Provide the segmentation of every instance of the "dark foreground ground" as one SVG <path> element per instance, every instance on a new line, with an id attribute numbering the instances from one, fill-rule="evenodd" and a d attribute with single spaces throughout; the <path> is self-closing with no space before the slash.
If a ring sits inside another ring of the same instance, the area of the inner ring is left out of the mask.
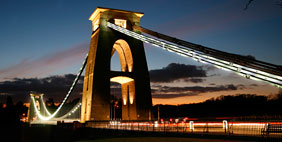
<path id="1" fill-rule="evenodd" d="M 249 141 L 230 140 L 214 139 L 196 138 L 186 138 L 168 137 L 135 137 L 133 138 L 112 138 L 106 139 L 92 140 L 76 141 L 79 142 L 247 142 Z"/>
<path id="2" fill-rule="evenodd" d="M 18 135 L 7 136 L 10 141 L 18 140 L 24 142 L 102 142 L 100 141 L 107 142 L 151 142 L 149 141 L 158 142 L 194 142 L 192 141 L 199 142 L 237 142 L 241 141 L 245 142 L 250 141 L 279 141 L 282 140 L 276 140 L 264 138 L 265 139 L 254 137 L 248 137 L 220 136 L 204 134 L 196 134 L 178 133 L 166 132 L 168 133 L 138 131 L 120 130 L 107 129 L 89 128 L 84 127 L 76 128 L 71 125 L 67 126 L 41 125 L 37 125 L 30 127 L 24 127 L 19 130 L 21 133 Z M 14 138 L 19 135 L 19 138 Z"/>

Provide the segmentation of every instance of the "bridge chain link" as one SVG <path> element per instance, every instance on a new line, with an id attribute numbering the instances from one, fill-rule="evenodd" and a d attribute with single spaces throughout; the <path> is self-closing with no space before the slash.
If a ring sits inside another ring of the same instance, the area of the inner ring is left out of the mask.
<path id="1" fill-rule="evenodd" d="M 154 34 L 150 34 L 151 30 L 146 33 L 152 35 L 150 36 L 149 36 L 137 33 L 126 29 L 109 22 L 107 22 L 107 26 L 112 29 L 120 32 L 127 35 L 144 42 L 152 44 L 153 46 L 160 47 L 170 52 L 176 53 L 182 56 L 186 57 L 190 57 L 198 62 L 211 64 L 221 69 L 234 72 L 249 79 L 264 81 L 268 83 L 277 87 L 282 88 L 282 76 L 274 74 L 267 72 L 264 71 L 266 70 L 260 70 L 239 64 L 234 63 L 229 60 L 225 60 L 211 56 L 210 56 L 204 52 L 201 52 L 193 49 L 189 49 L 187 46 L 183 47 L 181 43 L 186 42 L 184 41 L 179 42 L 179 44 L 175 43 L 171 43 L 170 37 L 168 36 L 162 40 L 155 38 L 151 37 Z M 261 61 L 257 61 L 255 62 L 262 63 Z M 196 45 L 191 43 L 192 46 Z M 265 64 L 270 65 L 269 63 L 265 63 Z M 206 48 L 209 49 L 211 48 Z M 278 71 L 280 74 L 279 70 Z"/>
<path id="2" fill-rule="evenodd" d="M 32 101 L 31 101 L 34 106 L 35 110 L 36 113 L 39 118 L 39 119 L 44 120 L 49 120 L 55 117 L 61 109 L 62 107 L 65 103 L 69 97 L 77 83 L 86 65 L 88 57 L 88 53 L 87 53 L 83 62 L 82 66 L 77 74 L 75 79 L 72 84 L 72 85 L 69 90 L 67 94 L 60 105 L 59 106 L 53 114 L 49 114 L 51 113 L 47 110 L 45 103 L 43 101 L 42 96 L 41 98 L 43 103 L 43 107 L 48 114 L 48 116 L 47 117 L 42 115 L 38 109 L 36 105 L 35 99 L 33 95 L 31 98 Z M 79 103 L 79 108 L 81 104 L 80 102 L 73 108 L 77 108 L 75 109 L 76 111 Z M 62 116 L 65 118 L 66 116 L 67 115 Z M 71 111 L 73 111 L 72 109 Z M 69 114 L 68 112 L 67 114 Z"/>

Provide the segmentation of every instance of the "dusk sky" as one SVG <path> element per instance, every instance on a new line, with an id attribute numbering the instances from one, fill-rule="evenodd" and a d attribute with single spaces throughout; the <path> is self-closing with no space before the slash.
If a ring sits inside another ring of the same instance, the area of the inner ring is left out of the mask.
<path id="1" fill-rule="evenodd" d="M 242 55 L 251 55 L 260 60 L 282 66 L 282 7 L 276 4 L 277 0 L 255 0 L 249 5 L 248 9 L 244 10 L 248 0 L 146 0 L 139 1 L 125 0 L 7 0 L 0 0 L 0 102 L 5 102 L 6 95 L 11 95 L 16 100 L 28 101 L 29 95 L 26 91 L 36 90 L 45 93 L 45 98 L 54 97 L 59 103 L 67 92 L 73 76 L 64 76 L 68 74 L 74 74 L 78 72 L 85 55 L 88 51 L 92 30 L 92 25 L 88 18 L 97 7 L 104 7 L 141 12 L 145 13 L 141 20 L 141 26 L 149 29 L 191 42 L 219 50 Z M 231 72 L 223 71 L 206 64 L 201 64 L 192 60 L 144 43 L 148 66 L 150 71 L 153 104 L 182 104 L 199 102 L 222 95 L 248 94 L 269 95 L 277 94 L 279 89 L 266 83 L 246 79 Z M 120 70 L 118 57 L 114 56 L 112 60 L 112 70 Z M 177 71 L 181 75 L 176 76 L 173 71 Z"/>

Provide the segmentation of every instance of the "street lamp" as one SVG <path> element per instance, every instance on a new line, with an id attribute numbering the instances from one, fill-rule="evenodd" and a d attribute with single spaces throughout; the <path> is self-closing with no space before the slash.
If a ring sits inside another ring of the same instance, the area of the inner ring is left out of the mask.
<path id="1" fill-rule="evenodd" d="M 116 107 L 118 109 L 119 108 L 118 103 L 118 101 L 116 101 L 114 105 L 114 121 L 115 119 L 115 113 Z"/>

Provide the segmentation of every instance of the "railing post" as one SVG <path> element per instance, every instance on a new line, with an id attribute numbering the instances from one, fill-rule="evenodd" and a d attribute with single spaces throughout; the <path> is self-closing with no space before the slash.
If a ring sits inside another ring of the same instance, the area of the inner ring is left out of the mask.
<path id="1" fill-rule="evenodd" d="M 194 121 L 189 121 L 189 125 L 191 132 L 192 133 L 193 133 L 194 127 Z"/>
<path id="2" fill-rule="evenodd" d="M 165 131 L 165 120 L 164 122 L 164 133 Z"/>
<path id="3" fill-rule="evenodd" d="M 208 126 L 209 122 L 207 122 L 206 125 L 206 133 L 209 133 L 209 124 Z"/>
<path id="4" fill-rule="evenodd" d="M 183 133 L 185 133 L 186 126 L 186 122 L 185 121 L 183 128 Z"/>
<path id="5" fill-rule="evenodd" d="M 228 125 L 227 120 L 223 120 L 223 128 L 225 132 L 225 135 L 227 133 Z"/>

